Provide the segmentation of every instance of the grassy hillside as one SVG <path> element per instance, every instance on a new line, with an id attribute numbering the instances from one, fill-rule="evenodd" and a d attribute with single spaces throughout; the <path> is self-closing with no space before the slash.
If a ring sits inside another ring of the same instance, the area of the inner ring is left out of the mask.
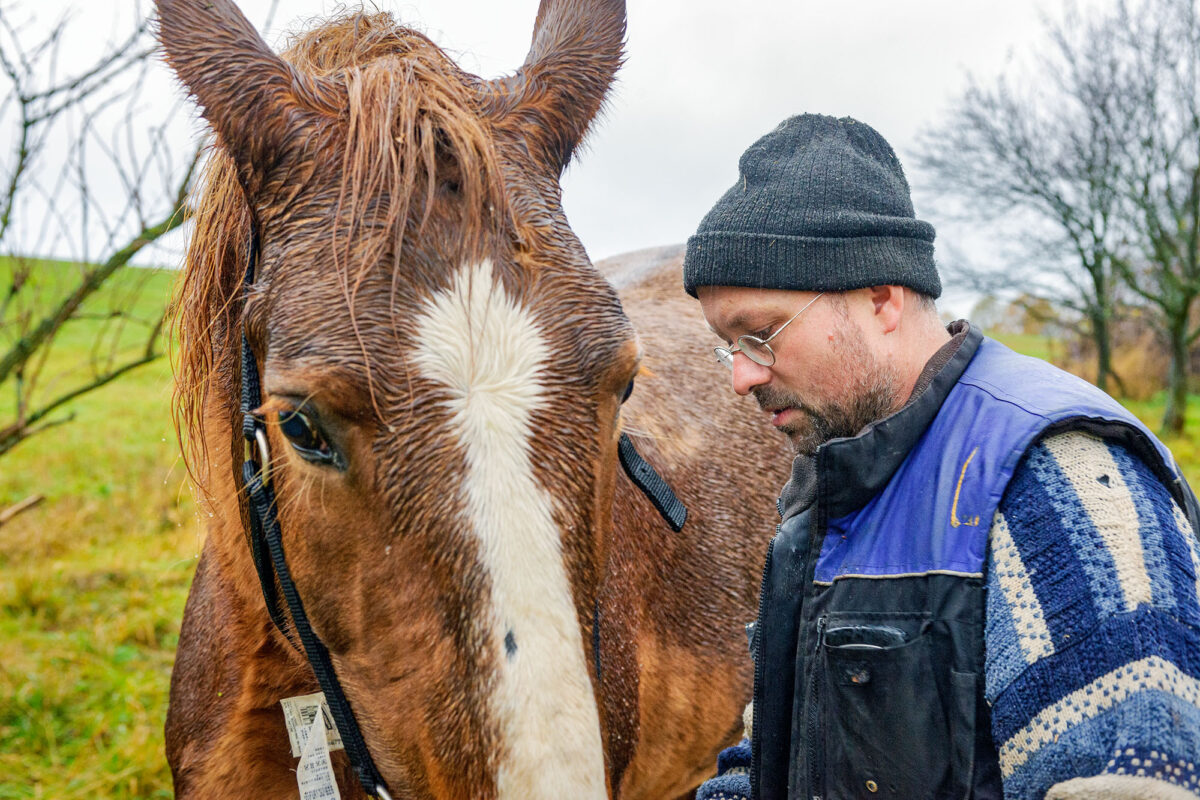
<path id="1" fill-rule="evenodd" d="M 169 418 L 169 367 L 163 359 L 69 405 L 75 420 L 32 439 L 0 459 L 0 508 L 39 492 L 48 498 L 42 505 L 0 528 L 0 791 L 0 798 L 118 798 L 171 797 L 170 777 L 163 758 L 162 732 L 170 670 L 186 593 L 200 546 L 200 532 Z M 133 322 L 121 327 L 110 312 L 133 297 L 134 317 L 150 319 L 170 289 L 171 274 L 130 270 L 88 306 L 88 319 L 70 326 L 43 371 L 50 389 L 64 384 L 92 352 L 107 353 L 114 340 L 122 348 L 141 347 L 142 330 Z M 46 261 L 36 270 L 37 291 L 49 292 L 68 283 L 76 267 Z M 1194 486 L 1200 484 L 1200 435 L 1171 442 Z M 1009 342 L 1025 352 L 1046 356 L 1046 341 L 1035 336 Z M 1161 413 L 1161 401 L 1133 405 L 1135 411 L 1154 426 Z M 1189 427 L 1200 434 L 1200 400 L 1196 401 Z M 0 261 L 0 287 L 8 285 L 9 263 Z M 2 397 L 0 420 L 11 412 L 12 397 Z"/>

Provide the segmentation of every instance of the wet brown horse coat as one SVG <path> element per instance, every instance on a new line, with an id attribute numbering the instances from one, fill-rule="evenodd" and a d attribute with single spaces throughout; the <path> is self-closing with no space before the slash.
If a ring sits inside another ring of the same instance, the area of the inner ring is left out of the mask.
<path id="1" fill-rule="evenodd" d="M 261 366 L 268 421 L 270 449 L 284 542 L 295 582 L 358 716 L 376 764 L 396 798 L 672 797 L 710 773 L 717 750 L 737 737 L 752 675 L 739 625 L 754 615 L 761 557 L 773 527 L 770 498 L 785 476 L 786 448 L 761 422 L 753 402 L 734 398 L 708 350 L 712 338 L 680 286 L 678 254 L 608 264 L 621 295 L 592 267 L 561 212 L 557 180 L 603 99 L 621 59 L 625 5 L 615 0 L 542 1 L 529 58 L 514 76 L 488 83 L 461 72 L 429 41 L 379 15 L 347 15 L 297 39 L 280 60 L 228 0 L 158 0 L 166 58 L 199 102 L 216 136 L 180 296 L 177 410 L 194 470 L 212 514 L 181 632 L 167 722 L 167 752 L 179 797 L 289 797 L 297 790 L 279 699 L 317 690 L 308 662 L 270 624 L 246 543 L 247 507 L 240 494 L 239 341 L 244 327 Z M 683 533 L 673 534 L 617 467 L 616 443 L 624 429 L 685 500 L 691 514 Z M 252 217 L 261 232 L 261 262 L 249 296 L 241 289 Z M 343 753 L 334 754 L 344 797 L 360 796 Z M 619 402 L 635 373 L 638 387 L 624 408 Z M 599 654 L 592 647 L 597 603 Z"/>

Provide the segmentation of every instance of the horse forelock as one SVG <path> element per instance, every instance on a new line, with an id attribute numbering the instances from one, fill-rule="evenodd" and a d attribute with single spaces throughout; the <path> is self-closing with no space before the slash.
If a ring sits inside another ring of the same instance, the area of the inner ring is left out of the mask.
<path id="1" fill-rule="evenodd" d="M 451 164 L 460 213 L 455 234 L 463 253 L 475 251 L 502 226 L 508 208 L 489 126 L 480 109 L 476 78 L 463 72 L 422 33 L 397 25 L 389 13 L 349 13 L 292 37 L 282 55 L 304 75 L 341 77 L 347 104 L 336 124 L 296 142 L 289 166 L 277 208 L 251 210 L 239 181 L 237 169 L 220 142 L 213 142 L 199 182 L 194 212 L 195 226 L 175 299 L 174 327 L 179 341 L 174 355 L 176 378 L 173 409 L 178 437 L 191 478 L 204 490 L 208 482 L 204 438 L 206 401 L 220 376 L 235 373 L 245 306 L 240 292 L 248 260 L 251 219 L 264 214 L 285 220 L 290 209 L 287 180 L 296 172 L 319 170 L 340 175 L 327 237 L 309 244 L 315 250 L 329 248 L 335 276 L 357 334 L 355 303 L 363 279 L 389 253 L 393 293 L 399 288 L 404 241 L 425 229 L 439 183 L 439 172 Z M 360 336 L 362 356 L 370 377 L 370 355 Z M 313 269 L 305 263 L 288 269 Z"/>

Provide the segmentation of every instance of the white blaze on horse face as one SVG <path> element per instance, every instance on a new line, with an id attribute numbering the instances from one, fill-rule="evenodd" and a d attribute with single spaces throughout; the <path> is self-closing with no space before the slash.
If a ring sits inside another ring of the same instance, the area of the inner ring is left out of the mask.
<path id="1" fill-rule="evenodd" d="M 457 438 L 465 450 L 468 468 L 462 484 L 463 495 L 491 585 L 490 643 L 497 668 L 489 707 L 502 735 L 496 779 L 500 799 L 603 798 L 607 796 L 598 712 L 586 664 L 582 636 L 564 560 L 561 533 L 552 516 L 552 500 L 534 479 L 530 450 L 532 413 L 544 404 L 541 372 L 551 352 L 533 316 L 509 297 L 501 284 L 493 279 L 491 262 L 464 268 L 449 289 L 435 296 L 417 322 L 414 360 L 423 375 L 447 387 Z"/>

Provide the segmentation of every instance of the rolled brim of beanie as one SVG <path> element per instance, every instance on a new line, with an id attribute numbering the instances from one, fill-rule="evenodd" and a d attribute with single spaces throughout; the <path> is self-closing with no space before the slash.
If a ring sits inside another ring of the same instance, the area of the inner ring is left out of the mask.
<path id="1" fill-rule="evenodd" d="M 807 291 L 847 291 L 877 285 L 903 285 L 935 298 L 940 296 L 942 288 L 933 257 L 933 242 L 909 237 L 882 236 L 838 237 L 813 237 L 710 231 L 696 234 L 688 239 L 684 262 L 684 282 L 687 293 L 695 298 L 697 286 L 715 285 Z"/>

